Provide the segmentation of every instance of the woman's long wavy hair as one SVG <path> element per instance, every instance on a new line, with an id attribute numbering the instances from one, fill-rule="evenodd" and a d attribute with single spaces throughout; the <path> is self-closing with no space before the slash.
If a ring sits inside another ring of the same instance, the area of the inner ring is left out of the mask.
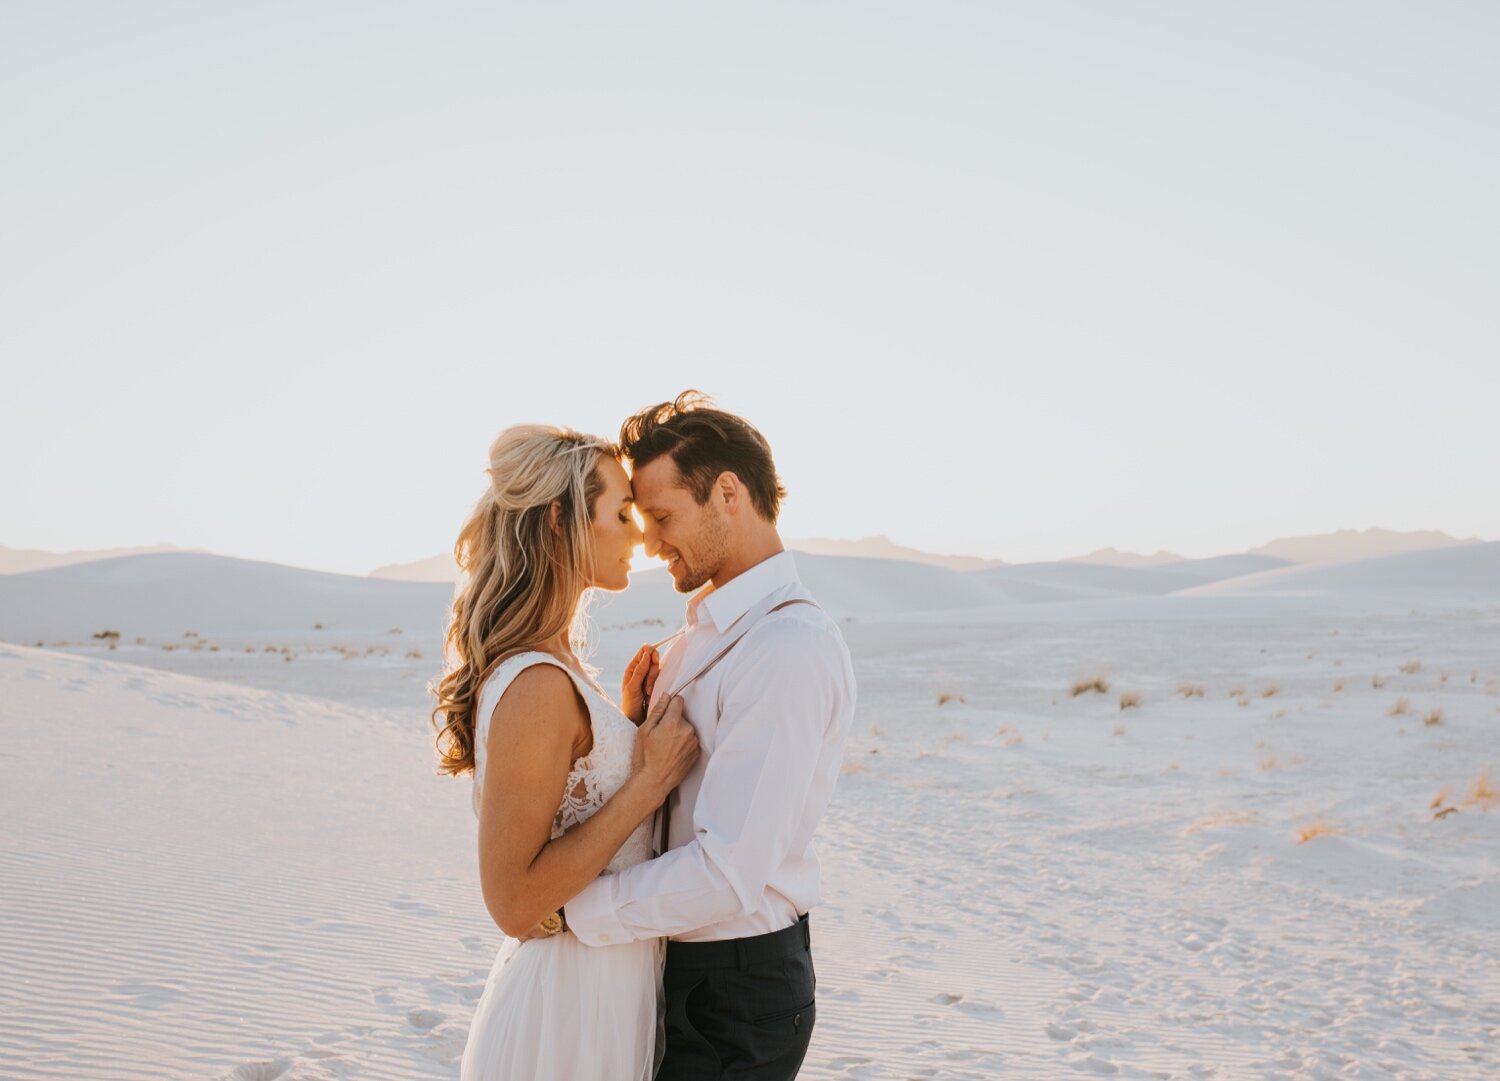
<path id="1" fill-rule="evenodd" d="M 549 649 L 566 630 L 576 650 L 582 647 L 587 617 L 581 599 L 592 567 L 591 525 L 594 504 L 604 485 L 597 468 L 604 457 L 619 458 L 618 446 L 600 438 L 549 425 L 522 425 L 503 430 L 490 447 L 488 472 L 491 483 L 461 530 L 453 551 L 460 573 L 446 638 L 445 673 L 434 689 L 439 703 L 432 713 L 441 774 L 454 775 L 473 771 L 477 697 L 484 679 L 498 662 L 519 652 Z M 550 508 L 556 503 L 560 511 L 554 526 Z"/>

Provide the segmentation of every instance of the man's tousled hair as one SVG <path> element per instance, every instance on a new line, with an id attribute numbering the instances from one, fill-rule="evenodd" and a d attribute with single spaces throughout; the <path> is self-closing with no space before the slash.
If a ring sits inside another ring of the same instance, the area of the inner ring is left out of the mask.
<path id="1" fill-rule="evenodd" d="M 780 502 L 787 495 L 775 468 L 768 442 L 755 427 L 741 417 L 712 407 L 712 399 L 700 391 L 688 389 L 671 401 L 647 407 L 627 419 L 621 427 L 619 448 L 636 470 L 668 454 L 700 507 L 708 501 L 714 481 L 725 471 L 733 472 L 750 493 L 752 503 L 762 518 L 774 524 L 779 516 Z"/>

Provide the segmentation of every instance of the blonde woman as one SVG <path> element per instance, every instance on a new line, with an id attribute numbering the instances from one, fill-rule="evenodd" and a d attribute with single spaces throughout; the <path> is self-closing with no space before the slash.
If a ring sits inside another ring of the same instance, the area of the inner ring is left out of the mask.
<path id="1" fill-rule="evenodd" d="M 481 884 L 487 909 L 506 936 L 474 1014 L 461 1066 L 462 1081 L 561 1078 L 649 1081 L 663 1054 L 658 1032 L 662 940 L 653 938 L 591 948 L 567 933 L 564 904 L 599 875 L 616 873 L 651 858 L 653 814 L 698 758 L 698 741 L 677 700 L 648 719 L 645 706 L 660 668 L 656 651 L 644 646 L 627 669 L 618 705 L 608 697 L 578 655 L 584 618 L 580 605 L 587 589 L 626 589 L 632 552 L 643 536 L 631 512 L 632 487 L 613 443 L 554 426 L 519 426 L 502 431 L 490 449 L 489 484 L 454 546 L 461 577 L 447 637 L 448 663 L 433 716 L 443 773 L 473 773 Z"/>

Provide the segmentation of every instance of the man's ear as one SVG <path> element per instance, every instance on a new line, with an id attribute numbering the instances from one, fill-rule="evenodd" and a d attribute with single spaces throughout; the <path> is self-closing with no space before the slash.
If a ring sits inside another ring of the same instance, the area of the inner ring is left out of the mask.
<path id="1" fill-rule="evenodd" d="M 716 478 L 714 483 L 713 494 L 722 501 L 725 510 L 732 513 L 738 510 L 742 488 L 738 475 L 731 471 L 724 471 Z"/>

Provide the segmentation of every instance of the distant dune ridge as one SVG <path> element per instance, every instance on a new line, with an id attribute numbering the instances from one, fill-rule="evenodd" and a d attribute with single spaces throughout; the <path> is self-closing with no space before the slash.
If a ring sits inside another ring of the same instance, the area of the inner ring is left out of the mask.
<path id="1" fill-rule="evenodd" d="M 22 573 L 54 567 L 134 555 L 170 552 L 199 551 L 162 544 L 154 546 L 101 550 L 80 550 L 61 553 L 30 549 L 16 549 L 0 546 L 0 574 Z"/>
<path id="2" fill-rule="evenodd" d="M 1015 565 L 1003 560 L 966 555 L 936 554 L 897 544 L 884 534 L 851 541 L 821 538 L 787 539 L 787 548 L 816 555 L 891 560 L 932 565 L 960 572 L 975 572 L 1013 566 L 1055 567 L 1064 564 L 1133 568 L 1169 567 L 1194 575 L 1219 577 L 1219 571 L 1249 556 L 1272 561 L 1260 563 L 1245 561 L 1235 573 L 1247 573 L 1287 563 L 1331 562 L 1483 542 L 1476 537 L 1463 541 L 1438 531 L 1401 532 L 1374 528 L 1363 530 L 1339 530 L 1334 533 L 1280 538 L 1246 552 L 1195 560 L 1164 550 L 1148 555 L 1108 547 L 1058 561 Z M 450 555 L 441 554 L 419 561 L 381 566 L 372 571 L 369 577 L 410 581 L 455 581 L 457 572 Z M 1138 592 L 1159 592 L 1155 589 L 1128 590 Z M 1081 581 L 1094 581 L 1085 575 Z"/>
<path id="3" fill-rule="evenodd" d="M 935 554 L 896 544 L 886 535 L 875 535 L 855 541 L 818 538 L 793 539 L 785 542 L 788 548 L 816 555 L 841 556 L 901 560 L 938 566 L 957 571 L 968 571 L 1006 565 L 1005 561 L 965 555 Z"/>
<path id="4" fill-rule="evenodd" d="M 1112 547 L 1106 547 L 1081 556 L 1072 557 L 1064 562 L 1090 563 L 1130 567 L 1159 565 L 1184 561 L 1186 557 L 1162 550 L 1150 555 L 1121 551 Z"/>
<path id="5" fill-rule="evenodd" d="M 801 577 L 831 615 L 843 619 L 1087 602 L 1138 603 L 1154 598 L 1317 597 L 1399 607 L 1416 598 L 1438 604 L 1500 599 L 1500 542 L 1480 542 L 1335 563 L 1294 564 L 1270 555 L 1243 554 L 1136 567 L 1070 561 L 998 566 L 968 572 L 907 560 L 795 553 Z M 179 637 L 189 630 L 265 635 L 399 628 L 428 640 L 441 631 L 453 595 L 450 581 L 401 581 L 334 574 L 203 553 L 169 552 L 126 556 L 0 577 L 0 639 L 26 644 L 56 639 L 75 640 L 113 629 L 124 636 Z M 601 627 L 677 625 L 685 598 L 676 592 L 664 568 L 634 572 L 628 591 L 595 594 L 592 611 Z"/>
<path id="6" fill-rule="evenodd" d="M 379 579 L 424 582 L 455 582 L 458 573 L 456 564 L 451 554 L 445 553 L 414 562 L 383 565 L 370 572 L 369 577 Z"/>
<path id="7" fill-rule="evenodd" d="M 1277 539 L 1250 550 L 1251 554 L 1274 556 L 1295 563 L 1327 562 L 1367 558 L 1437 548 L 1482 543 L 1480 538 L 1459 539 L 1438 531 L 1420 531 L 1402 532 L 1370 527 L 1363 531 L 1342 529 L 1330 534 L 1305 535 Z"/>

